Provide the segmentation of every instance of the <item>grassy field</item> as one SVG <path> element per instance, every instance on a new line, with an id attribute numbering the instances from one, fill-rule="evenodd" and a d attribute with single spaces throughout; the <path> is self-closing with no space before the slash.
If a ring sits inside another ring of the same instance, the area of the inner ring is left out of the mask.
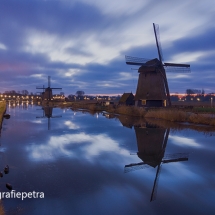
<path id="1" fill-rule="evenodd" d="M 214 108 L 208 107 L 194 107 L 193 110 L 194 112 L 199 113 L 215 113 L 215 108 L 213 107 Z"/>
<path id="2" fill-rule="evenodd" d="M 211 107 L 215 108 L 215 102 L 214 100 L 212 104 L 210 101 L 204 102 L 198 101 L 200 102 L 196 101 L 188 101 L 190 102 L 182 101 L 178 101 L 176 102 L 172 102 L 172 106 L 175 107 L 194 107 L 207 108 L 211 108 Z"/>

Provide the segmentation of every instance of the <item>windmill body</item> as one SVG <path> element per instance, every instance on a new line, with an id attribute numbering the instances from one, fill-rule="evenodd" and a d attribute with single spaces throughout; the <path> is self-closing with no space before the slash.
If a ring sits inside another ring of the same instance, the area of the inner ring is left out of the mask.
<path id="1" fill-rule="evenodd" d="M 171 106 L 170 94 L 166 74 L 166 70 L 170 71 L 179 72 L 190 72 L 190 64 L 167 63 L 163 63 L 162 60 L 163 59 L 162 54 L 159 38 L 159 30 L 158 25 L 153 24 L 156 42 L 158 53 L 159 61 L 157 58 L 149 60 L 144 58 L 140 58 L 128 56 L 125 56 L 126 64 L 140 66 L 138 70 L 139 74 L 138 82 L 135 96 L 134 101 L 135 99 L 135 106 L 152 107 L 160 107 Z"/>
<path id="2" fill-rule="evenodd" d="M 163 128 L 141 128 L 134 126 L 137 142 L 138 151 L 137 153 L 138 157 L 146 164 L 154 168 L 160 164 L 164 156 L 165 148 L 166 146 L 165 137 L 167 129 Z"/>
<path id="3" fill-rule="evenodd" d="M 153 106 L 155 107 L 166 106 L 167 96 L 165 88 L 162 74 L 165 72 L 161 72 L 162 68 L 159 68 L 160 62 L 158 59 L 154 59 L 147 62 L 138 69 L 139 76 L 138 81 L 136 92 L 134 100 L 135 100 L 135 105 L 138 106 L 146 106 L 148 107 Z"/>
<path id="4" fill-rule="evenodd" d="M 48 87 L 46 89 L 45 87 L 45 92 L 42 94 L 43 100 L 51 100 L 53 97 L 52 88 Z"/>

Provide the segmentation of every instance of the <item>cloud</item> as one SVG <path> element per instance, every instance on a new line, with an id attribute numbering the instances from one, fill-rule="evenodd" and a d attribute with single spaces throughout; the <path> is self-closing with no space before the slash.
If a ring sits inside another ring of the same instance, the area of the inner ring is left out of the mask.
<path id="1" fill-rule="evenodd" d="M 128 150 L 120 148 L 117 142 L 104 134 L 95 135 L 91 135 L 83 133 L 76 134 L 67 134 L 59 136 L 51 136 L 47 143 L 38 145 L 34 144 L 26 147 L 29 154 L 30 159 L 37 161 L 49 160 L 50 161 L 56 160 L 59 157 L 63 156 L 67 156 L 71 158 L 83 159 L 87 159 L 89 161 L 93 162 L 95 157 L 100 155 L 104 153 L 110 152 L 115 153 L 122 156 L 131 156 Z M 70 130 L 71 129 L 77 129 L 76 125 L 69 121 L 66 121 L 64 124 L 68 126 Z"/>
<path id="2" fill-rule="evenodd" d="M 70 121 L 66 121 L 63 123 L 67 126 L 68 126 L 69 129 L 77 129 L 80 127 L 74 123 Z"/>
<path id="3" fill-rule="evenodd" d="M 42 120 L 34 120 L 31 122 L 38 124 L 42 124 Z"/>
<path id="4" fill-rule="evenodd" d="M 152 24 L 154 22 L 160 24 L 160 38 L 165 60 L 176 62 L 186 62 L 191 63 L 192 73 L 188 76 L 183 74 L 176 76 L 174 84 L 170 83 L 172 90 L 186 90 L 186 79 L 185 86 L 181 87 L 182 79 L 190 77 L 190 88 L 198 88 L 200 82 L 198 78 L 203 69 L 208 76 L 213 76 L 215 54 L 213 50 L 215 32 L 212 24 L 215 17 L 214 2 L 209 0 L 203 3 L 194 1 L 164 1 L 160 2 L 150 1 L 115 1 L 82 0 L 70 1 L 65 0 L 61 1 L 32 1 L 28 2 L 4 1 L 1 6 L 0 25 L 2 32 L 0 36 L 0 72 L 4 79 L 2 83 L 2 90 L 8 90 L 9 86 L 17 90 L 23 85 L 31 91 L 35 91 L 35 86 L 44 84 L 37 74 L 45 76 L 51 75 L 53 81 L 64 87 L 63 91 L 67 94 L 71 93 L 71 87 L 75 88 L 73 93 L 83 87 L 87 93 L 101 93 L 109 93 L 135 90 L 138 73 L 134 77 L 135 82 L 131 80 L 133 76 L 129 66 L 125 64 L 124 56 L 129 55 L 151 59 L 158 57 Z M 201 82 L 203 86 L 213 90 L 213 85 L 209 82 L 205 83 Z M 24 78 L 30 76 L 31 84 Z"/>
<path id="5" fill-rule="evenodd" d="M 185 146 L 194 147 L 198 148 L 202 146 L 194 140 L 190 138 L 185 137 L 175 136 L 169 135 L 169 139 L 173 141 L 173 144 L 181 146 Z"/>
<path id="6" fill-rule="evenodd" d="M 7 50 L 7 48 L 4 44 L 0 43 L 0 49 L 5 50 Z"/>

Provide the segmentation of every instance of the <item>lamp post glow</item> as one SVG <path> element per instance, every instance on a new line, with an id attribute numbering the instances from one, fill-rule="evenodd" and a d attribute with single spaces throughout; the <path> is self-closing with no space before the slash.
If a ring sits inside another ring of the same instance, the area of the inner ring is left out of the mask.
<path id="1" fill-rule="evenodd" d="M 211 106 L 212 108 L 213 97 L 211 97 Z"/>

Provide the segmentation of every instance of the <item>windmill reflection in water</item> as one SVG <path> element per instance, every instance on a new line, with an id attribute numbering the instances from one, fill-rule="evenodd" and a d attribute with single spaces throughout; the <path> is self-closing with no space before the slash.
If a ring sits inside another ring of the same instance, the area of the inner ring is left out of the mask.
<path id="1" fill-rule="evenodd" d="M 48 118 L 48 130 L 50 130 L 50 118 L 59 118 L 63 116 L 59 115 L 54 116 L 52 115 L 53 111 L 53 107 L 47 106 L 42 106 L 42 108 L 37 110 L 43 110 L 43 116 L 38 116 L 35 118 Z"/>
<path id="2" fill-rule="evenodd" d="M 151 167 L 157 168 L 150 200 L 151 201 L 155 200 L 156 196 L 157 185 L 160 171 L 161 171 L 161 165 L 164 164 L 171 163 L 175 162 L 188 161 L 188 153 L 183 153 L 165 154 L 170 128 L 162 128 L 146 123 L 138 126 L 136 125 L 135 124 L 134 128 L 136 135 L 138 151 L 138 152 L 134 154 L 137 155 L 142 161 L 142 162 L 125 165 L 124 170 L 125 173 L 136 170 L 141 169 L 143 169 Z"/>

